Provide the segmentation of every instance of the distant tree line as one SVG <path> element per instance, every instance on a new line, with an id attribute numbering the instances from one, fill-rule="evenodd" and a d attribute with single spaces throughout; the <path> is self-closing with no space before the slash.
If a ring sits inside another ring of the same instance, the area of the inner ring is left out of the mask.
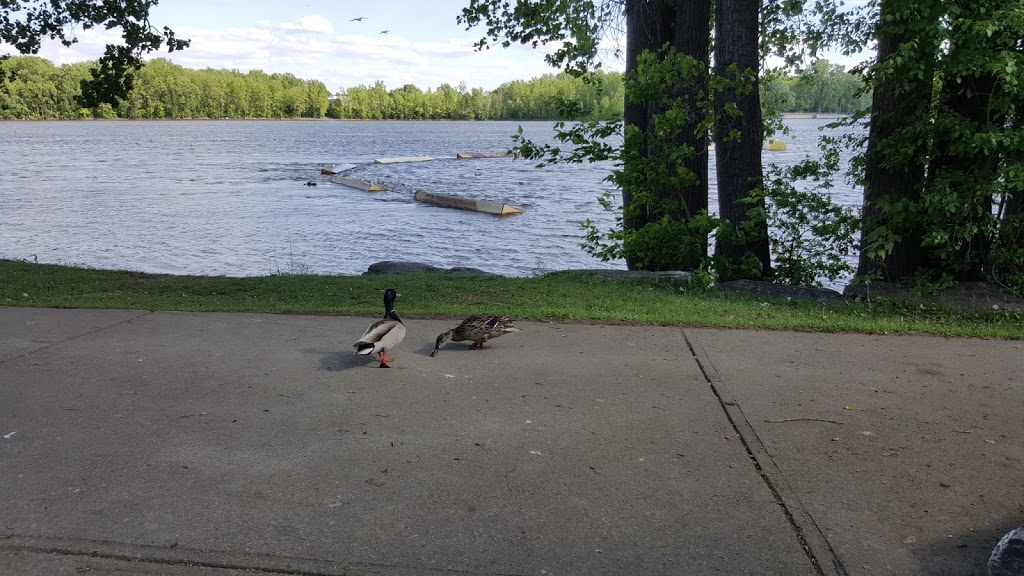
<path id="1" fill-rule="evenodd" d="M 184 68 L 165 59 L 150 60 L 134 74 L 133 85 L 126 98 L 119 100 L 117 108 L 105 103 L 89 109 L 80 105 L 81 81 L 90 77 L 91 62 L 68 64 L 57 67 L 44 58 L 23 55 L 0 62 L 0 119 L 68 119 L 93 118 L 168 119 L 213 118 L 323 118 L 329 105 L 330 93 L 321 81 L 304 80 L 289 74 L 267 74 L 258 70 L 245 73 L 236 71 L 208 69 L 196 70 Z"/>
<path id="2" fill-rule="evenodd" d="M 116 108 L 106 103 L 87 109 L 80 104 L 81 81 L 90 78 L 89 68 L 96 63 L 85 62 L 55 66 L 48 60 L 34 56 L 17 56 L 0 62 L 0 119 L 71 119 L 94 118 L 162 119 L 226 118 L 239 119 L 321 118 L 360 119 L 544 120 L 577 117 L 596 119 L 620 118 L 623 113 L 623 81 L 620 73 L 600 73 L 589 83 L 567 74 L 548 74 L 531 80 L 508 82 L 491 91 L 446 84 L 425 91 L 411 84 L 389 90 L 383 82 L 347 88 L 333 95 L 320 80 L 304 80 L 289 74 L 269 74 L 256 70 L 245 73 L 234 70 L 184 68 L 165 59 L 151 59 L 135 75 L 132 89 Z M 865 108 L 871 96 L 859 94 L 862 82 L 840 66 L 822 62 L 801 76 L 784 76 L 766 80 L 762 98 L 767 109 L 782 112 L 848 113 Z"/>
<path id="3" fill-rule="evenodd" d="M 842 66 L 821 60 L 799 75 L 775 76 L 767 79 L 761 89 L 763 108 L 770 111 L 791 112 L 826 113 L 852 114 L 870 108 L 872 94 L 864 89 L 864 83 L 860 76 L 850 73 Z"/>
<path id="4" fill-rule="evenodd" d="M 464 82 L 455 87 L 445 83 L 435 90 L 424 91 L 410 84 L 389 91 L 380 80 L 372 86 L 356 86 L 340 92 L 327 112 L 328 117 L 359 119 L 445 119 L 468 120 L 542 120 L 567 118 L 567 107 L 573 107 L 585 118 L 608 119 L 622 116 L 623 107 L 623 86 L 621 73 L 599 73 L 591 84 L 565 73 L 556 75 L 549 74 L 527 81 L 508 82 L 491 91 L 485 91 L 479 88 L 468 89 Z"/>

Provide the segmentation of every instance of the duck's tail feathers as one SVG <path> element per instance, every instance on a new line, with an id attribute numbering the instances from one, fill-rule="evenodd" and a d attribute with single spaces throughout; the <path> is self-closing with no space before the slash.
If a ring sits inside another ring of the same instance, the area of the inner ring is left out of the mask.
<path id="1" fill-rule="evenodd" d="M 375 345 L 372 343 L 363 343 L 361 342 L 354 345 L 357 354 L 364 355 L 368 355 L 372 353 Z"/>

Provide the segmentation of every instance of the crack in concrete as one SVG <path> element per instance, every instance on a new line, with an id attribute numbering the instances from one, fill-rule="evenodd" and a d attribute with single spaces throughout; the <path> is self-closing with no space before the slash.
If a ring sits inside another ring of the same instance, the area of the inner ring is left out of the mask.
<path id="1" fill-rule="evenodd" d="M 693 358 L 731 426 L 736 434 L 759 476 L 772 495 L 775 502 L 780 508 L 795 534 L 800 545 L 819 576 L 827 576 L 803 528 L 798 521 L 793 511 L 787 503 L 776 483 L 762 464 L 736 419 L 730 406 L 734 407 L 757 442 L 763 446 L 762 442 L 737 403 L 727 401 L 724 397 L 686 331 L 681 330 L 685 342 Z M 836 572 L 842 576 L 848 576 L 847 570 L 814 520 L 807 514 L 811 523 L 821 536 Z M 772 460 L 771 456 L 764 450 L 766 458 Z M 777 469 L 777 464 L 771 462 Z"/>
<path id="2" fill-rule="evenodd" d="M 6 534 L 0 537 L 0 552 L 9 551 L 96 558 L 102 560 L 140 562 L 148 564 L 186 567 L 191 566 L 216 569 L 233 570 L 272 575 L 303 576 L 353 576 L 366 574 L 405 576 L 420 574 L 479 576 L 522 576 L 510 573 L 484 573 L 464 570 L 411 567 L 381 564 L 348 563 L 329 560 L 256 553 L 238 553 L 167 546 L 132 544 L 113 541 Z"/>
<path id="3" fill-rule="evenodd" d="M 155 313 L 154 311 L 145 311 L 141 313 L 116 323 L 100 327 L 90 331 L 72 336 L 49 344 L 40 348 L 28 351 L 18 355 L 7 358 L 0 358 L 0 366 L 5 363 L 41 352 L 53 347 L 98 333 L 104 330 L 110 329 L 135 320 Z"/>

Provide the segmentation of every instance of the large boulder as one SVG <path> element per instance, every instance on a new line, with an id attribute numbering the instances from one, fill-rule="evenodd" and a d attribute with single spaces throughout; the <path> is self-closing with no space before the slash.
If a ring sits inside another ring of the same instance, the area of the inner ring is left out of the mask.
<path id="1" fill-rule="evenodd" d="M 822 288 L 782 285 L 763 281 L 745 280 L 726 281 L 719 284 L 721 289 L 729 291 L 750 293 L 765 296 L 780 298 L 790 298 L 807 299 L 822 303 L 835 302 L 843 300 L 843 295 L 834 290 Z"/>
<path id="2" fill-rule="evenodd" d="M 428 273 L 444 274 L 496 276 L 498 275 L 475 268 L 465 267 L 455 267 L 447 269 L 421 263 L 411 262 L 389 261 L 382 261 L 370 265 L 364 275 L 387 274 Z"/>
<path id="3" fill-rule="evenodd" d="M 1024 576 L 1024 525 L 1004 535 L 994 548 L 988 563 L 988 571 L 990 576 Z"/>
<path id="4" fill-rule="evenodd" d="M 845 296 L 863 299 L 879 298 L 926 308 L 947 308 L 963 313 L 1019 311 L 1024 310 L 1024 298 L 1005 292 L 995 285 L 981 282 L 961 282 L 936 294 L 923 295 L 915 293 L 900 284 L 881 281 L 875 281 L 865 284 L 861 283 L 848 285 L 844 291 Z"/>
<path id="5" fill-rule="evenodd" d="M 694 277 L 693 272 L 681 271 L 657 271 L 659 272 L 613 269 L 580 269 L 576 270 L 568 270 L 552 272 L 548 274 L 579 273 L 589 273 L 608 278 L 619 279 L 655 279 L 663 281 L 675 286 L 679 286 L 686 287 L 692 284 Z"/>

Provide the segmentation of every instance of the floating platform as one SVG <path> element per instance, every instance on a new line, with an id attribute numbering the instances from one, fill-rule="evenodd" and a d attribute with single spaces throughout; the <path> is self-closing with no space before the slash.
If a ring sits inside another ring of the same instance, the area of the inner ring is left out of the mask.
<path id="1" fill-rule="evenodd" d="M 382 164 L 405 163 L 431 161 L 435 159 L 430 156 L 414 156 L 410 157 L 379 158 L 377 158 L 374 163 Z"/>
<path id="2" fill-rule="evenodd" d="M 467 152 L 463 153 L 457 153 L 457 159 L 491 158 L 501 158 L 511 156 L 510 152 Z"/>
<path id="3" fill-rule="evenodd" d="M 505 216 L 522 214 L 522 210 L 515 208 L 504 203 L 482 200 L 473 200 L 450 196 L 429 193 L 421 191 L 417 191 L 414 196 L 414 200 L 445 207 L 475 211 Z"/>
<path id="4" fill-rule="evenodd" d="M 386 187 L 376 184 L 360 180 L 337 175 L 333 175 L 329 177 L 332 182 L 358 189 L 371 192 L 386 191 Z"/>

